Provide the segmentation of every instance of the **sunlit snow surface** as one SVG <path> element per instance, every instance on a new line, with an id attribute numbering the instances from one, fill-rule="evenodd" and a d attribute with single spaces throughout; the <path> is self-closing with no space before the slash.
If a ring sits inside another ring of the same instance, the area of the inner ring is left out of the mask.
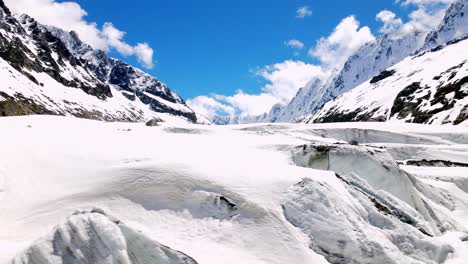
<path id="1" fill-rule="evenodd" d="M 53 234 L 73 221 L 82 223 L 77 227 L 101 223 L 109 233 L 102 242 L 124 250 L 124 255 L 139 247 L 168 248 L 199 263 L 464 263 L 468 254 L 468 167 L 422 167 L 402 165 L 411 160 L 442 160 L 468 164 L 468 132 L 465 126 L 433 126 L 385 123 L 348 123 L 324 125 L 277 124 L 273 125 L 209 126 L 163 123 L 156 127 L 147 127 L 143 124 L 97 122 L 66 117 L 29 116 L 0 118 L 0 263 L 22 259 L 31 248 L 56 244 Z M 77 209 L 87 213 L 91 208 L 99 208 L 113 216 L 107 219 L 105 214 L 73 214 Z M 68 241 L 92 241 L 93 236 L 72 237 Z M 56 250 L 49 257 L 61 264 Z M 107 261 L 118 261 L 117 256 L 109 253 Z M 358 147 L 347 143 L 353 140 L 359 141 Z"/>

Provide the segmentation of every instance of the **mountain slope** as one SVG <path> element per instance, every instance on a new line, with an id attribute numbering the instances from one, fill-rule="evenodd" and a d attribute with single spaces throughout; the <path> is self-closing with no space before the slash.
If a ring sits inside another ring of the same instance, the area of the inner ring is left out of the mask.
<path id="1" fill-rule="evenodd" d="M 318 110 L 323 104 L 341 94 L 355 87 L 386 68 L 400 61 L 404 58 L 410 55 L 420 48 L 424 40 L 425 33 L 416 32 L 410 34 L 402 35 L 394 34 L 384 35 L 376 40 L 375 42 L 369 43 L 360 48 L 354 55 L 350 57 L 341 70 L 331 75 L 328 80 L 312 79 L 304 88 L 300 89 L 296 96 L 292 100 L 275 119 L 276 122 L 294 122 L 298 121 L 305 116 Z"/>
<path id="2" fill-rule="evenodd" d="M 67 33 L 57 28 L 42 25 L 27 15 L 16 16 L 11 13 L 4 3 L 0 0 L 0 74 L 5 82 L 0 88 L 0 115 L 44 114 L 67 115 L 110 121 L 142 121 L 156 117 L 164 119 L 180 119 L 192 122 L 197 122 L 196 114 L 191 110 L 179 96 L 172 92 L 162 83 L 153 77 L 123 62 L 109 57 L 102 51 L 94 50 L 88 45 L 82 43 L 74 32 Z"/>
<path id="3" fill-rule="evenodd" d="M 423 31 L 413 31 L 409 32 L 404 29 L 399 30 L 395 32 L 383 35 L 375 40 L 375 42 L 367 43 L 348 59 L 343 68 L 331 74 L 329 78 L 325 80 L 314 78 L 304 87 L 300 89 L 295 97 L 280 111 L 264 115 L 256 119 L 252 118 L 246 121 L 257 120 L 261 122 L 299 122 L 313 113 L 317 111 L 327 102 L 363 83 L 388 68 L 403 60 L 403 59 L 416 53 L 436 47 L 463 37 L 468 34 L 467 19 L 467 0 L 459 0 L 451 4 L 437 29 L 431 32 Z"/>
<path id="4" fill-rule="evenodd" d="M 458 0 L 451 5 L 448 9 L 446 13 L 442 22 L 437 29 L 432 32 L 427 36 L 424 47 L 425 50 L 441 45 L 450 41 L 462 38 L 468 35 L 468 0 Z"/>
<path id="5" fill-rule="evenodd" d="M 359 86 L 328 103 L 316 114 L 305 120 L 305 122 L 372 121 L 381 121 L 398 120 L 408 122 L 434 124 L 443 124 L 448 123 L 459 124 L 465 122 L 468 118 L 468 56 L 460 56 L 468 51 L 468 39 L 464 39 L 408 58 L 388 69 Z"/>

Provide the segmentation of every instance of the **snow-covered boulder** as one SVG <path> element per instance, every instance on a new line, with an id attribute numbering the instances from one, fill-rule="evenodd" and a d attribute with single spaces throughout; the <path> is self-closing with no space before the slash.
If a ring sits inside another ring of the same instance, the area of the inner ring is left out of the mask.
<path id="1" fill-rule="evenodd" d="M 46 264 L 50 263 L 65 264 L 83 263 L 90 264 L 98 263 L 103 264 L 119 263 L 126 264 L 148 263 L 169 264 L 196 264 L 196 261 L 181 252 L 176 251 L 153 240 L 141 233 L 134 230 L 113 217 L 108 215 L 99 209 L 93 209 L 89 211 L 77 211 L 63 223 L 57 226 L 50 234 L 43 238 L 38 240 L 30 247 L 15 257 L 11 262 L 13 264 Z"/>

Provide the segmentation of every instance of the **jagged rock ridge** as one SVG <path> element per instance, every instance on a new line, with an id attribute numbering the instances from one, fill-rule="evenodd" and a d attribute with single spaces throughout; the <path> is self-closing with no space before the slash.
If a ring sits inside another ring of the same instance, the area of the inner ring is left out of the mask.
<path id="1" fill-rule="evenodd" d="M 183 99 L 168 89 L 166 85 L 155 78 L 124 62 L 107 56 L 103 51 L 95 50 L 80 40 L 75 32 L 66 32 L 58 28 L 43 25 L 27 15 L 18 16 L 11 13 L 4 3 L 0 0 L 0 74 L 5 81 L 4 85 L 0 90 L 0 115 L 48 114 L 67 115 L 103 120 L 116 121 L 144 121 L 160 115 L 174 116 L 193 122 L 197 122 L 196 114 L 186 105 Z M 78 93 L 78 89 L 85 94 Z"/>

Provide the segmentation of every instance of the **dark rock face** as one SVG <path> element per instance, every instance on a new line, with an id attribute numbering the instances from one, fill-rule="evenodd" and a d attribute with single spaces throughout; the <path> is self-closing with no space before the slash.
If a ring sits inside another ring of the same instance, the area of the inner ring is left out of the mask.
<path id="1" fill-rule="evenodd" d="M 428 160 L 425 159 L 421 160 L 407 160 L 406 165 L 422 167 L 468 167 L 468 164 L 459 162 L 454 162 L 446 160 Z"/>
<path id="2" fill-rule="evenodd" d="M 358 109 L 354 111 L 350 112 L 342 112 L 338 109 L 332 109 L 328 112 L 324 116 L 314 120 L 314 123 L 324 123 L 347 122 L 384 122 L 388 119 L 384 116 L 373 117 L 374 113 L 380 109 L 376 108 L 371 111 L 366 112 L 362 109 Z"/>
<path id="3" fill-rule="evenodd" d="M 419 81 L 409 85 L 402 90 L 397 96 L 393 104 L 391 111 L 392 116 L 396 114 L 398 115 L 398 118 L 404 118 L 409 114 L 415 111 L 415 110 L 419 105 L 422 101 L 422 98 L 416 101 L 412 101 L 415 99 L 415 92 L 419 89 L 421 89 Z"/>
<path id="4" fill-rule="evenodd" d="M 378 82 L 387 78 L 394 75 L 396 71 L 394 70 L 384 70 L 378 75 L 374 77 L 370 80 L 370 83 L 373 84 L 378 83 Z"/>
<path id="5" fill-rule="evenodd" d="M 405 88 L 399 93 L 394 102 L 391 112 L 391 116 L 395 116 L 400 119 L 406 118 L 409 115 L 413 116 L 411 122 L 418 123 L 428 123 L 434 115 L 443 111 L 453 108 L 456 102 L 468 96 L 468 91 L 461 88 L 468 83 L 468 76 L 466 76 L 457 81 L 439 86 L 433 96 L 430 91 L 420 86 L 420 83 L 414 83 Z M 458 124 L 467 119 L 465 106 L 454 124 Z M 426 110 L 422 109 L 424 101 L 429 101 L 430 110 Z M 454 75 L 453 69 L 449 71 L 451 75 L 450 80 Z M 421 93 L 420 94 L 417 98 L 417 93 Z M 453 96 L 448 96 L 449 94 L 453 94 Z"/>
<path id="6" fill-rule="evenodd" d="M 7 6 L 5 5 L 3 0 L 0 0 L 0 7 L 3 11 L 4 12 L 8 15 L 11 15 L 11 13 Z"/>
<path id="7" fill-rule="evenodd" d="M 464 121 L 468 119 L 468 105 L 465 105 L 462 109 L 460 113 L 457 117 L 454 122 L 455 125 L 457 125 Z"/>
<path id="8" fill-rule="evenodd" d="M 147 122 L 146 125 L 147 126 L 153 127 L 154 126 L 159 126 L 159 123 L 163 121 L 163 120 L 155 118 L 156 119 L 152 119 Z"/>
<path id="9" fill-rule="evenodd" d="M 10 16 L 11 23 L 9 28 L 11 32 L 19 35 L 31 37 L 36 43 L 36 54 L 26 47 L 18 37 L 14 37 L 12 40 L 0 35 L 0 57 L 10 63 L 14 68 L 22 73 L 35 83 L 38 84 L 37 80 L 31 75 L 26 70 L 47 74 L 58 82 L 68 87 L 81 89 L 88 94 L 95 96 L 101 99 L 112 97 L 110 87 L 106 84 L 89 75 L 83 76 L 83 79 L 76 78 L 72 80 L 62 77 L 65 70 L 65 63 L 68 62 L 72 67 L 81 68 L 85 71 L 83 61 L 73 56 L 62 41 L 54 36 L 43 26 L 39 24 L 32 18 L 24 15 L 20 23 Z M 57 54 L 54 60 L 52 54 Z M 7 27 L 4 24 L 3 28 Z"/>
<path id="10" fill-rule="evenodd" d="M 19 116 L 23 115 L 40 114 L 55 115 L 60 114 L 49 110 L 43 106 L 36 103 L 30 99 L 26 98 L 20 94 L 17 94 L 16 97 L 12 97 L 0 91 L 0 96 L 7 100 L 0 101 L 0 116 Z"/>

